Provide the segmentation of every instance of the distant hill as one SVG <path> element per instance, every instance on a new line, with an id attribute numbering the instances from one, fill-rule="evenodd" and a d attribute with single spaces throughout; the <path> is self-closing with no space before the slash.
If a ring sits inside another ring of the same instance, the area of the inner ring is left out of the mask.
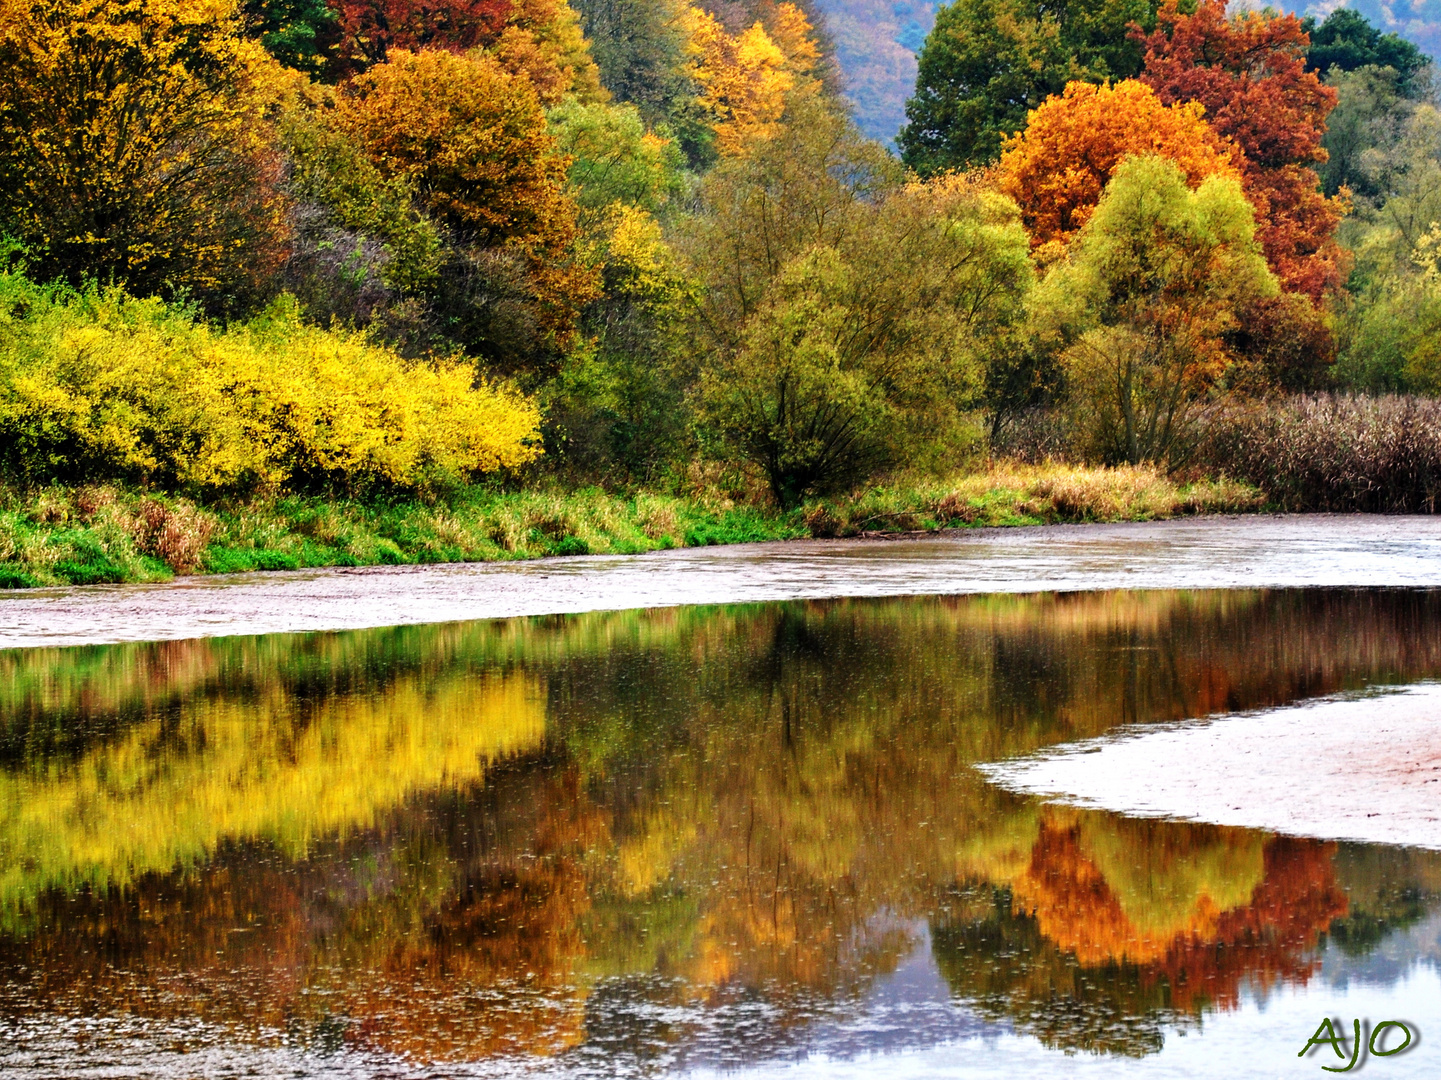
<path id="1" fill-rule="evenodd" d="M 815 6 L 825 17 L 846 88 L 862 131 L 872 137 L 889 143 L 905 122 L 904 104 L 914 91 L 917 70 L 916 55 L 933 25 L 937 4 L 930 0 L 815 0 Z"/>
<path id="2" fill-rule="evenodd" d="M 862 130 L 871 137 L 889 143 L 905 122 L 904 104 L 914 91 L 917 54 L 934 23 L 937 4 L 931 0 L 813 0 L 825 19 L 845 84 L 846 92 Z M 1441 55 L 1441 0 L 1352 0 L 1351 6 L 1380 29 L 1406 37 L 1431 56 Z M 1321 20 L 1342 4 L 1329 0 L 1307 5 L 1276 5 Z"/>

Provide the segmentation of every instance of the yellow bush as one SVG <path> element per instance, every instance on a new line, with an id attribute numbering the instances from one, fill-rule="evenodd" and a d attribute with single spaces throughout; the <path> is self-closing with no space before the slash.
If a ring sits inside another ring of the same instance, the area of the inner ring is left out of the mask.
<path id="1" fill-rule="evenodd" d="M 117 290 L 79 294 L 43 289 L 14 274 L 0 276 L 0 457 L 13 473 L 35 480 L 120 478 L 196 490 L 233 490 L 260 487 L 411 486 L 433 473 L 467 476 L 522 464 L 538 457 L 538 409 L 532 401 L 505 387 L 473 383 L 473 367 L 463 362 L 409 362 L 355 334 L 305 326 L 293 301 L 280 301 L 255 320 L 220 331 L 153 300 L 137 300 Z"/>

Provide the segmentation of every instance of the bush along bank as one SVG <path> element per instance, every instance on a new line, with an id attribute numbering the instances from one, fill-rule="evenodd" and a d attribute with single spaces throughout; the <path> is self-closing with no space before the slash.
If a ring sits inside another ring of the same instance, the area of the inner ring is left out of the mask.
<path id="1" fill-rule="evenodd" d="M 481 487 L 463 488 L 438 501 L 370 501 L 291 496 L 205 504 L 113 486 L 51 487 L 28 493 L 8 492 L 0 503 L 0 588 L 159 581 L 176 575 L 322 567 L 507 560 L 585 554 L 623 554 L 716 544 L 1064 522 L 1150 520 L 1187 514 L 1256 511 L 1265 501 L 1255 488 L 1225 481 L 1179 483 L 1150 467 L 1094 468 L 1000 464 L 964 477 L 867 488 L 848 497 L 812 502 L 790 512 L 748 505 L 720 495 L 614 494 L 600 490 L 503 492 Z"/>

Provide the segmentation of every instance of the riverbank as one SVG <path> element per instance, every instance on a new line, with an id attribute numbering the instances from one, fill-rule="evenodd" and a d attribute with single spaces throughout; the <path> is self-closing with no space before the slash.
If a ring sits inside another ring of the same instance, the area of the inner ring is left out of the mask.
<path id="1" fill-rule="evenodd" d="M 159 582 L 178 576 L 332 567 L 494 562 L 589 554 L 631 555 L 661 550 L 777 540 L 934 532 L 947 529 L 1095 522 L 1151 521 L 1198 514 L 1258 511 L 1266 499 L 1256 488 L 1226 480 L 1177 481 L 1149 467 L 1096 468 L 1002 464 L 949 478 L 870 487 L 843 498 L 817 500 L 790 512 L 701 486 L 681 494 L 608 492 L 598 489 L 505 492 L 483 487 L 465 488 L 431 499 L 337 499 L 285 496 L 201 505 L 186 499 L 100 485 L 0 494 L 0 589 Z"/>
<path id="2" fill-rule="evenodd" d="M 296 633 L 644 608 L 899 596 L 1075 592 L 1087 590 L 1301 588 L 1305 587 L 1430 588 L 1441 586 L 1441 516 L 1317 515 L 1234 516 L 1157 522 L 956 530 L 921 539 L 810 540 L 708 547 L 646 554 L 428 566 L 314 569 L 277 573 L 187 577 L 164 583 L 16 591 L 0 594 L 0 649 L 69 646 L 276 633 Z"/>

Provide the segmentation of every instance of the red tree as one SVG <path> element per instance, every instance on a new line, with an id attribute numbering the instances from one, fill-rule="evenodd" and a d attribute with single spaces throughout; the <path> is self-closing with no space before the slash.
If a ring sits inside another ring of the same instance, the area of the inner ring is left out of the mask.
<path id="1" fill-rule="evenodd" d="M 1256 211 L 1260 236 L 1269 264 L 1287 287 L 1317 300 L 1343 282 L 1342 254 L 1332 237 L 1346 206 L 1343 199 L 1326 199 L 1312 165 L 1328 158 L 1320 143 L 1338 94 L 1304 68 L 1309 37 L 1296 16 L 1248 11 L 1228 20 L 1225 0 L 1200 0 L 1193 16 L 1179 13 L 1176 0 L 1168 0 L 1158 13 L 1156 30 L 1148 35 L 1133 26 L 1132 35 L 1145 48 L 1145 65 L 1141 77 L 1167 105 L 1180 101 L 1199 101 L 1212 128 L 1244 150 L 1242 170 L 1246 192 Z"/>
<path id="2" fill-rule="evenodd" d="M 391 48 L 414 52 L 429 48 L 458 52 L 491 44 L 498 39 L 512 10 L 512 0 L 329 0 L 339 19 L 342 41 L 334 68 L 341 77 L 351 76 L 385 60 Z"/>

